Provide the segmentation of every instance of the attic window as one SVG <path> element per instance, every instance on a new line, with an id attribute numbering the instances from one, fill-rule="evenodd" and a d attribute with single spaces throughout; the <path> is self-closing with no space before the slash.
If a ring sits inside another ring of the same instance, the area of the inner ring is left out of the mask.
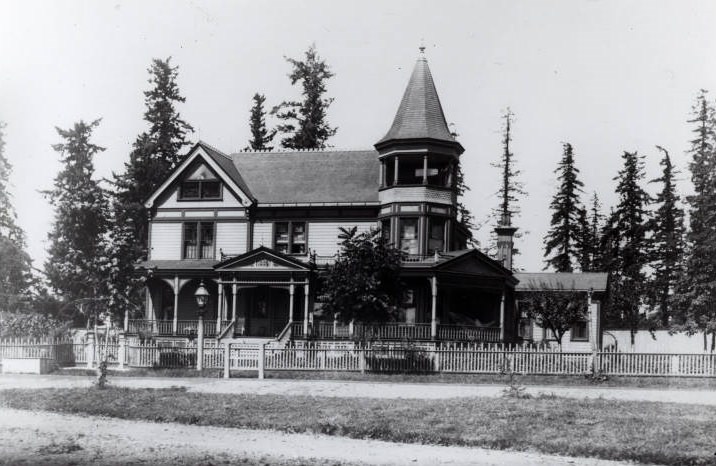
<path id="1" fill-rule="evenodd" d="M 194 180 L 190 181 L 184 181 L 181 185 L 179 195 L 179 200 L 212 200 L 221 199 L 221 185 L 219 181 L 213 180 Z"/>

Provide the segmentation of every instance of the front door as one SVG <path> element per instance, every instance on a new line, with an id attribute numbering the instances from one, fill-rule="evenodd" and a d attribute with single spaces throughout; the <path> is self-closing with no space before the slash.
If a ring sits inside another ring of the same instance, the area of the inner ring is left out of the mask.
<path id="1" fill-rule="evenodd" d="M 258 287 L 253 290 L 249 305 L 249 316 L 247 328 L 247 335 L 253 336 L 272 337 L 278 335 L 287 323 L 289 302 L 288 291 L 280 288 Z"/>

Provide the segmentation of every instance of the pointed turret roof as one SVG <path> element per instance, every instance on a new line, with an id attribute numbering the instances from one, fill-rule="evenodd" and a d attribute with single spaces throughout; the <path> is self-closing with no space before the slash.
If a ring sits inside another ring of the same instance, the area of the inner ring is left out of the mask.
<path id="1" fill-rule="evenodd" d="M 417 61 L 390 130 L 377 144 L 381 144 L 393 140 L 420 139 L 431 139 L 456 143 L 455 139 L 450 133 L 428 64 L 421 46 L 421 54 Z"/>

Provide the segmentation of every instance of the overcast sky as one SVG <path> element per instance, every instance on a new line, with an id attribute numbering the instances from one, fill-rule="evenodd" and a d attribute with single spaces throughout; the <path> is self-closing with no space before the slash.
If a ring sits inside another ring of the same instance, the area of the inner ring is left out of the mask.
<path id="1" fill-rule="evenodd" d="M 481 221 L 497 203 L 498 171 L 489 165 L 501 155 L 501 113 L 509 105 L 515 114 L 513 148 L 528 196 L 521 201 L 522 214 L 515 223 L 528 234 L 521 240 L 518 266 L 531 272 L 543 269 L 543 238 L 549 224 L 549 202 L 557 187 L 553 172 L 561 155 L 561 142 L 572 142 L 587 195 L 596 190 L 607 208 L 615 202 L 613 178 L 620 167 L 623 150 L 644 153 L 650 179 L 659 174 L 657 143 L 669 149 L 682 172 L 681 190 L 689 189 L 685 152 L 690 137 L 687 119 L 699 88 L 716 90 L 716 1 L 352 1 L 209 2 L 203 1 L 85 1 L 42 2 L 0 0 L 0 120 L 7 122 L 6 155 L 14 166 L 11 191 L 36 267 L 45 262 L 46 237 L 54 214 L 38 191 L 49 188 L 60 166 L 51 145 L 60 141 L 54 127 L 68 128 L 76 121 L 103 118 L 93 140 L 108 149 L 95 159 L 98 178 L 122 169 L 134 138 L 145 129 L 143 91 L 147 89 L 147 70 L 152 58 L 171 57 L 180 68 L 179 86 L 187 101 L 179 111 L 196 129 L 193 140 L 201 139 L 229 153 L 245 146 L 248 139 L 248 118 L 251 96 L 257 91 L 266 94 L 269 106 L 296 95 L 286 76 L 290 69 L 283 56 L 299 58 L 312 42 L 335 73 L 328 86 L 328 95 L 335 98 L 329 112 L 329 121 L 340 129 L 330 143 L 337 148 L 370 148 L 388 131 L 423 40 L 426 54 L 449 123 L 453 123 L 466 150 L 462 160 L 470 189 L 466 203 Z M 485 227 L 478 237 L 486 243 L 489 231 Z"/>

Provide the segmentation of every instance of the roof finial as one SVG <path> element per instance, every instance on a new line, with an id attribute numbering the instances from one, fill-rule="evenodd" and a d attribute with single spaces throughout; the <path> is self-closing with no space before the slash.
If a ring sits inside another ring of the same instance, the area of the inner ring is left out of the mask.
<path id="1" fill-rule="evenodd" d="M 424 38 L 421 38 L 419 49 L 421 55 L 424 55 L 425 51 L 425 45 Z"/>

